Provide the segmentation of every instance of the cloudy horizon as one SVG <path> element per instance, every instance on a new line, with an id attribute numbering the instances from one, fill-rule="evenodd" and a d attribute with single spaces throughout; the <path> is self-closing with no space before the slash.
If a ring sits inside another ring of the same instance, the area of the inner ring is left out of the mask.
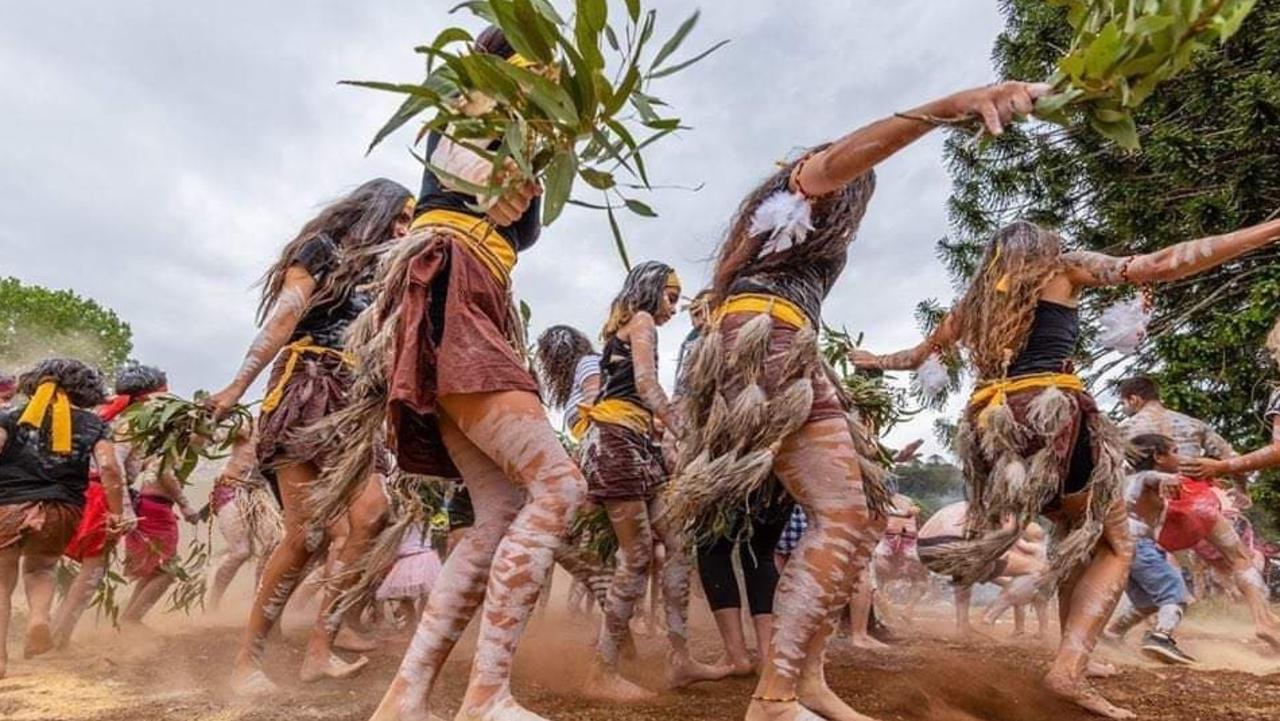
<path id="1" fill-rule="evenodd" d="M 366 157 L 371 136 L 400 101 L 394 96 L 336 85 L 340 79 L 418 80 L 422 63 L 411 49 L 461 17 L 444 14 L 446 4 L 404 1 L 357 4 L 326 1 L 265 4 L 231 0 L 213 5 L 64 2 L 11 6 L 0 29 L 0 88 L 5 176 L 0 182 L 0 275 L 52 288 L 69 288 L 113 309 L 133 327 L 136 358 L 166 368 L 177 392 L 218 389 L 230 379 L 254 333 L 255 282 L 301 225 L 325 203 L 373 176 L 390 177 L 416 191 L 421 170 L 408 151 L 413 131 L 404 129 Z M 1002 24 L 995 1 L 867 3 L 800 1 L 785 5 L 747 0 L 701 4 L 702 20 L 680 56 L 727 38 L 731 43 L 703 62 L 654 86 L 692 129 L 658 144 L 646 155 L 655 184 L 702 187 L 653 193 L 657 219 L 620 218 L 633 261 L 658 258 L 677 267 L 690 290 L 709 279 L 709 258 L 740 198 L 792 150 L 836 137 L 865 123 L 939 96 L 995 80 L 989 53 Z M 936 133 L 879 166 L 878 187 L 844 274 L 825 305 L 825 322 L 865 334 L 868 348 L 891 351 L 919 340 L 911 313 L 919 300 L 953 295 L 944 267 L 934 256 L 934 242 L 949 232 L 945 208 L 951 185 L 942 159 L 942 133 Z M 571 207 L 520 262 L 514 276 L 516 292 L 533 307 L 533 330 L 567 322 L 595 336 L 623 274 L 603 215 Z M 687 323 L 682 316 L 660 331 L 664 376 L 668 384 Z M 669 34 L 697 3 L 652 1 L 659 14 L 659 38 Z M 899 428 L 888 439 L 892 445 L 930 436 L 934 414 L 925 413 Z"/>

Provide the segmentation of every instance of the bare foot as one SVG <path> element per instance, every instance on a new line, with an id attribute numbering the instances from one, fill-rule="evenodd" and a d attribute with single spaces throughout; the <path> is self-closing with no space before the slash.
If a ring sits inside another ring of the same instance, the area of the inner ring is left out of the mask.
<path id="1" fill-rule="evenodd" d="M 329 654 L 327 658 L 317 659 L 311 656 L 305 657 L 299 676 L 303 682 L 313 682 L 327 678 L 342 679 L 351 677 L 359 673 L 370 662 L 367 657 L 362 656 L 349 663 L 344 661 L 335 655 Z"/>
<path id="2" fill-rule="evenodd" d="M 486 703 L 481 707 L 469 708 L 465 706 L 458 711 L 453 721 L 548 721 L 547 719 L 520 706 L 508 692 Z"/>
<path id="3" fill-rule="evenodd" d="M 24 658 L 29 659 L 46 653 L 54 648 L 53 640 L 50 628 L 47 624 L 39 624 L 30 627 L 27 631 L 24 643 Z"/>
<path id="4" fill-rule="evenodd" d="M 374 713 L 369 721 L 441 721 L 438 716 L 431 713 L 426 709 L 426 698 L 418 699 L 412 704 L 406 703 L 405 696 L 409 691 L 406 683 L 398 675 L 393 680 Z"/>
<path id="5" fill-rule="evenodd" d="M 605 701 L 621 703 L 640 702 L 651 700 L 657 697 L 656 693 L 631 682 L 624 678 L 616 672 L 602 667 L 598 667 L 592 673 L 584 693 L 587 697 Z"/>
<path id="6" fill-rule="evenodd" d="M 336 649 L 358 653 L 367 653 L 378 649 L 382 645 L 375 639 L 363 636 L 344 625 L 339 630 L 334 638 L 333 645 Z"/>
<path id="7" fill-rule="evenodd" d="M 1085 673 L 1086 677 L 1093 678 L 1103 678 L 1115 676 L 1119 674 L 1119 670 L 1112 664 L 1100 660 L 1090 659 L 1087 663 Z"/>
<path id="8" fill-rule="evenodd" d="M 233 672 L 230 685 L 233 695 L 249 698 L 263 696 L 276 693 L 280 690 L 260 669 L 242 670 L 238 669 Z"/>
<path id="9" fill-rule="evenodd" d="M 797 701 L 783 702 L 764 701 L 753 699 L 750 704 L 745 715 L 745 721 L 827 721 L 803 706 Z"/>
<path id="10" fill-rule="evenodd" d="M 729 666 L 730 671 L 729 675 L 733 677 L 749 677 L 756 674 L 756 666 L 754 661 L 748 656 L 743 658 L 734 660 L 730 659 L 722 659 L 717 665 Z"/>
<path id="11" fill-rule="evenodd" d="M 705 664 L 689 658 L 679 662 L 669 659 L 666 679 L 669 688 L 676 689 L 700 682 L 724 679 L 732 673 L 732 667 L 720 664 L 713 665 Z"/>
<path id="12" fill-rule="evenodd" d="M 1075 704 L 1097 715 L 1112 719 L 1122 720 L 1136 718 L 1136 714 L 1131 711 L 1117 706 L 1108 701 L 1085 683 L 1074 682 L 1050 675 L 1045 677 L 1043 684 L 1049 692 L 1065 700 Z"/>
<path id="13" fill-rule="evenodd" d="M 800 705 L 829 721 L 871 721 L 870 717 L 861 714 L 856 711 L 845 702 L 822 680 L 811 682 L 807 681 L 802 678 L 797 689 Z"/>
<path id="14" fill-rule="evenodd" d="M 848 641 L 851 646 L 856 649 L 874 651 L 879 651 L 888 650 L 890 646 L 874 638 L 867 634 L 854 634 L 849 637 Z"/>

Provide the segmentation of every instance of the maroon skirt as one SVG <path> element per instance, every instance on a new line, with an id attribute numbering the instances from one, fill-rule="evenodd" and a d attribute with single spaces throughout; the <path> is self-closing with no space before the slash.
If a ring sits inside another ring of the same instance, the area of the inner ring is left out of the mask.
<path id="1" fill-rule="evenodd" d="M 410 473 L 450 477 L 459 476 L 444 447 L 438 425 L 437 400 L 440 396 L 505 391 L 538 392 L 538 386 L 518 349 L 520 332 L 506 286 L 465 246 L 465 241 L 447 230 L 427 230 L 436 235 L 410 263 L 400 302 L 396 344 L 387 377 L 389 382 L 388 435 L 400 468 Z"/>
<path id="2" fill-rule="evenodd" d="M 660 449 L 651 438 L 627 427 L 611 423 L 593 421 L 580 448 L 582 470 L 588 484 L 588 497 L 593 502 L 643 500 L 650 500 L 667 481 L 667 473 Z"/>

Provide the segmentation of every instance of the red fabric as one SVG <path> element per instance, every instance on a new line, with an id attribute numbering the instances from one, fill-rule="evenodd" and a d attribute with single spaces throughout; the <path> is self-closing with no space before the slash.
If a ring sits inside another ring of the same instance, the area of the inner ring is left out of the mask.
<path id="1" fill-rule="evenodd" d="M 173 510 L 173 502 L 166 498 L 144 494 L 139 499 L 137 506 L 138 527 L 126 537 L 125 574 L 131 578 L 146 578 L 152 576 L 167 562 L 177 555 L 179 532 L 178 520 Z"/>
<path id="2" fill-rule="evenodd" d="M 538 385 L 513 348 L 509 293 L 480 261 L 450 233 L 442 232 L 411 263 L 401 300 L 397 338 L 389 373 L 389 440 L 396 453 L 400 468 L 408 472 L 452 478 L 458 476 L 440 437 L 435 403 L 438 396 L 515 390 L 538 393 Z M 435 327 L 433 316 L 446 319 L 442 328 Z M 432 304 L 441 302 L 444 307 L 433 312 Z"/>
<path id="3" fill-rule="evenodd" d="M 96 409 L 96 412 L 102 420 L 109 422 L 113 420 L 131 404 L 132 400 L 131 396 L 124 394 L 119 394 L 110 398 L 107 402 Z"/>
<path id="4" fill-rule="evenodd" d="M 96 473 L 91 475 L 91 481 L 86 490 L 83 514 L 75 532 L 64 551 L 64 555 L 78 562 L 82 562 L 85 558 L 101 556 L 105 551 L 108 540 L 106 521 L 109 511 L 103 486 L 96 478 Z"/>
<path id="5" fill-rule="evenodd" d="M 1168 501 L 1165 520 L 1157 543 L 1166 550 L 1174 552 L 1195 547 L 1207 538 L 1222 512 L 1221 502 L 1214 491 L 1217 482 L 1211 480 L 1200 480 L 1182 476 L 1182 484 L 1178 496 Z"/>

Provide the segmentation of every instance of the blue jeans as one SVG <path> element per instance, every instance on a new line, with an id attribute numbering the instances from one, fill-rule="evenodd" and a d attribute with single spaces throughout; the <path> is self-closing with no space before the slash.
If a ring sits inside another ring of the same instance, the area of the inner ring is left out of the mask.
<path id="1" fill-rule="evenodd" d="M 1130 573 L 1126 592 L 1132 605 L 1139 610 L 1153 610 L 1166 605 L 1185 605 L 1186 589 L 1182 576 L 1172 565 L 1153 539 L 1144 537 L 1137 540 L 1136 549 Z"/>

